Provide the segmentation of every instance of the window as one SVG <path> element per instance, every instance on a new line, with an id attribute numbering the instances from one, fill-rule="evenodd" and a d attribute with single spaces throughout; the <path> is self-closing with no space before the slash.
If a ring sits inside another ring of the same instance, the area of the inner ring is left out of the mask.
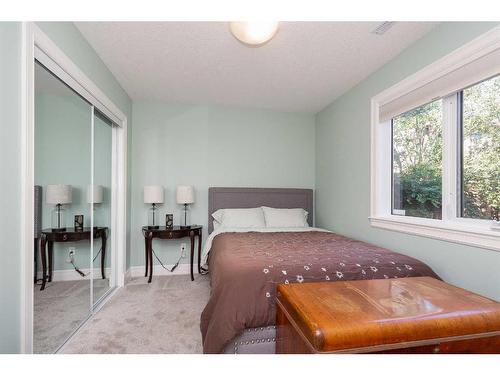
<path id="1" fill-rule="evenodd" d="M 498 218 L 500 207 L 500 75 L 463 90 L 459 95 L 459 101 L 461 105 L 461 201 L 460 215 L 466 218 L 489 219 L 494 217 Z"/>
<path id="2" fill-rule="evenodd" d="M 445 98 L 447 103 L 456 106 L 459 116 L 444 118 L 443 113 L 443 99 L 439 99 L 406 112 L 391 119 L 392 145 L 392 214 L 396 215 L 437 219 L 442 219 L 443 122 L 450 127 L 460 127 L 460 152 L 456 153 L 457 157 L 461 156 L 458 183 L 460 189 L 458 216 L 466 218 L 483 219 L 497 218 L 500 210 L 500 75 L 472 86 Z"/>
<path id="3" fill-rule="evenodd" d="M 464 244 L 500 251 L 500 223 L 498 219 L 500 207 L 500 64 L 500 30 L 499 26 L 385 90 L 371 99 L 370 210 L 370 225 L 374 227 Z"/>
<path id="4" fill-rule="evenodd" d="M 442 193 L 442 100 L 437 100 L 409 111 L 392 119 L 392 213 L 396 215 L 412 216 L 437 219 L 441 219 Z"/>

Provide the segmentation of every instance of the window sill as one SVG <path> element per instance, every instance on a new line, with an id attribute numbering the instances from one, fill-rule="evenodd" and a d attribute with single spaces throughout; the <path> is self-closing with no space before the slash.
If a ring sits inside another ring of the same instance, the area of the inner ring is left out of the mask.
<path id="1" fill-rule="evenodd" d="M 445 222 L 439 220 L 407 217 L 401 217 L 392 215 L 381 217 L 370 217 L 369 220 L 372 227 L 416 235 L 460 244 L 473 246 L 500 252 L 500 232 L 489 228 L 489 223 L 480 225 L 474 224 L 467 224 L 453 221 Z"/>

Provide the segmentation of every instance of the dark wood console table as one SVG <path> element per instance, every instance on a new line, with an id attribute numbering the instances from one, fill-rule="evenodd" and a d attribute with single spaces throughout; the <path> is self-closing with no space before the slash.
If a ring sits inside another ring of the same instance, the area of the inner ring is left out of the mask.
<path id="1" fill-rule="evenodd" d="M 151 283 L 153 271 L 152 246 L 152 242 L 153 238 L 164 239 L 177 239 L 185 237 L 189 237 L 191 242 L 190 261 L 190 268 L 191 280 L 194 280 L 193 272 L 194 250 L 194 245 L 195 237 L 198 237 L 198 273 L 201 273 L 201 266 L 200 261 L 201 253 L 202 231 L 202 226 L 194 225 L 188 228 L 176 226 L 172 228 L 167 228 L 164 226 L 154 229 L 144 226 L 142 230 L 145 240 L 145 254 L 146 262 L 145 277 L 148 277 L 148 267 L 149 269 L 149 278 L 148 283 Z"/>
<path id="2" fill-rule="evenodd" d="M 74 228 L 68 228 L 64 231 L 58 232 L 54 232 L 50 229 L 43 229 L 40 236 L 40 251 L 42 267 L 42 281 L 41 290 L 45 290 L 46 281 L 51 282 L 53 273 L 53 242 L 73 242 L 85 240 L 91 241 L 90 239 L 92 228 L 86 227 L 80 231 L 75 231 Z M 107 236 L 107 227 L 98 227 L 93 229 L 93 238 L 101 238 L 101 273 L 102 279 L 105 279 L 105 273 L 104 269 L 105 265 L 105 260 Z M 48 276 L 47 273 L 47 266 L 46 245 L 48 245 Z"/>

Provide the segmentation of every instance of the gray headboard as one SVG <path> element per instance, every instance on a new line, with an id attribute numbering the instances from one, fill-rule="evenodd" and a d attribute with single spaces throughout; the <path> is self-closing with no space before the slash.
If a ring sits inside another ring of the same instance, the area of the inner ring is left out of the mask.
<path id="1" fill-rule="evenodd" d="M 303 208 L 309 213 L 308 218 L 309 225 L 313 226 L 314 211 L 313 196 L 313 189 L 277 188 L 247 188 L 225 187 L 210 187 L 208 190 L 208 231 L 210 234 L 213 230 L 213 219 L 210 215 L 219 209 L 228 208 L 250 208 L 263 206 L 267 206 L 277 208 Z"/>

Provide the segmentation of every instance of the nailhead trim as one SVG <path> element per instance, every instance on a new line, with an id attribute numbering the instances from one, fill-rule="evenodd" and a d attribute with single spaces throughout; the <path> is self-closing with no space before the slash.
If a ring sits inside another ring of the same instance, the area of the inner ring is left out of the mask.
<path id="1" fill-rule="evenodd" d="M 239 346 L 248 345 L 263 344 L 267 342 L 267 343 L 276 342 L 275 338 L 264 338 L 260 339 L 257 339 L 245 341 L 234 342 L 234 354 L 238 354 L 239 352 Z M 262 331 L 275 330 L 277 326 L 268 326 L 266 327 L 262 327 L 250 328 L 244 330 L 247 332 L 255 332 Z"/>

